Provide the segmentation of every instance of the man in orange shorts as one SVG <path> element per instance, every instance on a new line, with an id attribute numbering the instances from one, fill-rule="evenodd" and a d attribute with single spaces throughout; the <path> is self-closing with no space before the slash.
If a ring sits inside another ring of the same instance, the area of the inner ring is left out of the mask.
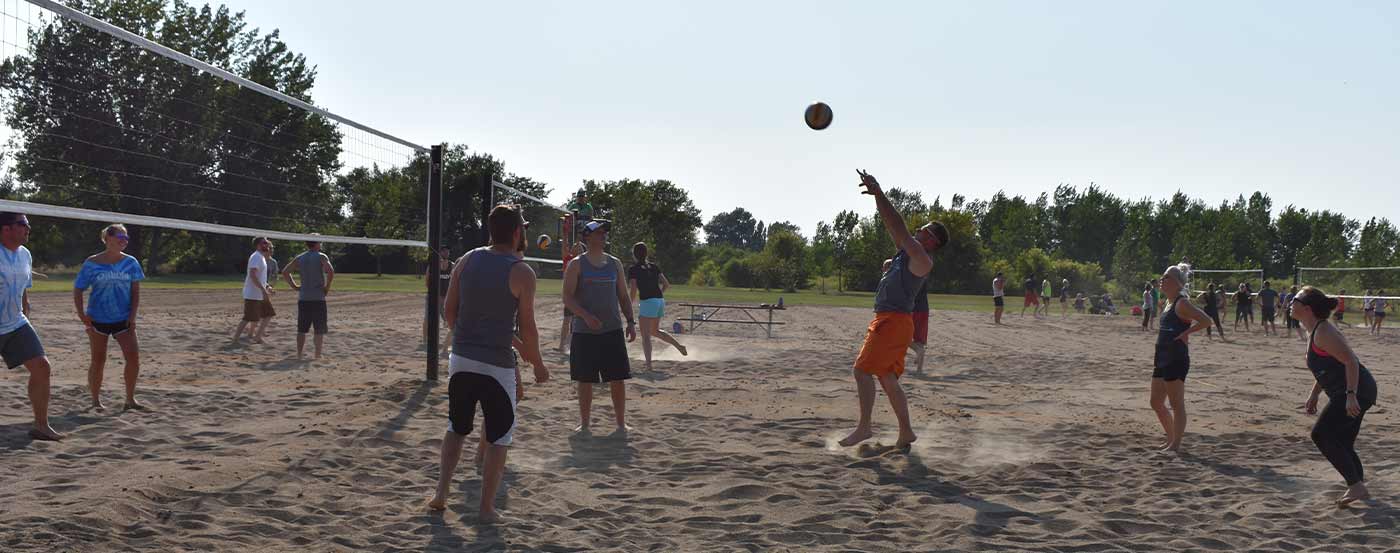
<path id="1" fill-rule="evenodd" d="M 931 253 L 949 243 L 947 228 L 939 222 L 930 222 L 911 235 L 903 219 L 885 195 L 876 179 L 867 173 L 860 171 L 865 194 L 873 195 L 880 215 L 887 231 L 900 250 L 892 259 L 890 267 L 883 275 L 878 286 L 875 304 L 875 315 L 853 367 L 853 375 L 857 385 L 859 405 L 858 427 L 839 443 L 843 446 L 855 445 L 873 436 L 871 421 L 877 380 L 889 399 L 898 420 L 900 434 L 895 445 L 903 449 L 916 440 L 911 426 L 906 396 L 898 380 L 903 373 L 906 354 L 915 334 L 914 312 L 916 299 L 932 267 Z"/>

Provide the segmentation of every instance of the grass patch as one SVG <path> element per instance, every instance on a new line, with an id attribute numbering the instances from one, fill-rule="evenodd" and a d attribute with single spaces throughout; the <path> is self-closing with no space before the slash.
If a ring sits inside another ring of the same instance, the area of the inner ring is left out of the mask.
<path id="1" fill-rule="evenodd" d="M 805 290 L 794 293 L 736 288 L 675 285 L 667 292 L 667 299 L 672 303 L 747 304 L 776 303 L 781 295 L 786 305 L 837 306 L 844 307 L 873 308 L 874 296 L 873 292 L 849 292 L 837 293 L 830 289 L 826 295 L 817 290 Z M 346 291 L 418 294 L 424 292 L 423 276 L 419 275 L 386 275 L 337 273 L 332 290 Z M 150 277 L 141 284 L 144 290 L 226 290 L 232 292 L 242 289 L 242 275 L 200 275 L 179 274 Z M 992 312 L 992 304 L 989 296 L 935 294 L 930 296 L 930 304 L 935 309 L 984 312 Z M 75 275 L 71 273 L 55 273 L 44 279 L 35 279 L 34 293 L 70 293 Z M 562 281 L 557 279 L 540 279 L 537 292 L 544 296 L 557 296 L 561 295 Z M 287 286 L 280 281 L 276 288 L 286 294 Z"/>

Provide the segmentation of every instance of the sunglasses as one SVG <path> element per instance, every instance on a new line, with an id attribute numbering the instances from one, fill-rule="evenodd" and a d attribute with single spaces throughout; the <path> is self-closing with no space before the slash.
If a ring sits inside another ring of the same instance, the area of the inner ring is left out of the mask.
<path id="1" fill-rule="evenodd" d="M 112 237 L 122 241 L 129 241 L 129 235 L 125 234 L 108 234 Z"/>

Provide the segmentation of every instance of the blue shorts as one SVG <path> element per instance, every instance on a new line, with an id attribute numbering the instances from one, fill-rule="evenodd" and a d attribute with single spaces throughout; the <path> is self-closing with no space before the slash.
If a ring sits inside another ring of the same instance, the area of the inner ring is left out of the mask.
<path id="1" fill-rule="evenodd" d="M 663 298 L 653 298 L 640 300 L 639 311 L 639 317 L 650 318 L 661 318 L 664 316 L 665 302 Z"/>

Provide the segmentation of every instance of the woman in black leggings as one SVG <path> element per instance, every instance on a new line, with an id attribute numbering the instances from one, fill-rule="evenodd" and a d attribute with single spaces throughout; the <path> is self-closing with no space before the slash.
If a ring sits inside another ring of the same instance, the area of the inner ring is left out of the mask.
<path id="1" fill-rule="evenodd" d="M 1345 480 L 1349 490 L 1336 501 L 1340 507 L 1370 497 L 1364 483 L 1363 467 L 1354 447 L 1364 414 L 1377 401 L 1377 385 L 1372 375 L 1359 361 L 1338 329 L 1327 319 L 1338 304 L 1337 300 L 1310 286 L 1304 286 L 1290 306 L 1291 316 L 1312 331 L 1307 352 L 1307 366 L 1316 379 L 1305 405 L 1308 414 L 1316 413 L 1319 394 L 1325 392 L 1330 400 L 1312 429 L 1311 438 L 1318 448 Z"/>
<path id="2" fill-rule="evenodd" d="M 1220 337 L 1225 341 L 1225 333 L 1219 319 L 1218 309 L 1221 303 L 1221 298 L 1216 284 L 1211 282 L 1203 299 L 1203 310 L 1213 323 L 1213 325 L 1207 327 L 1206 330 L 1208 337 L 1212 336 L 1212 326 L 1219 331 Z"/>

